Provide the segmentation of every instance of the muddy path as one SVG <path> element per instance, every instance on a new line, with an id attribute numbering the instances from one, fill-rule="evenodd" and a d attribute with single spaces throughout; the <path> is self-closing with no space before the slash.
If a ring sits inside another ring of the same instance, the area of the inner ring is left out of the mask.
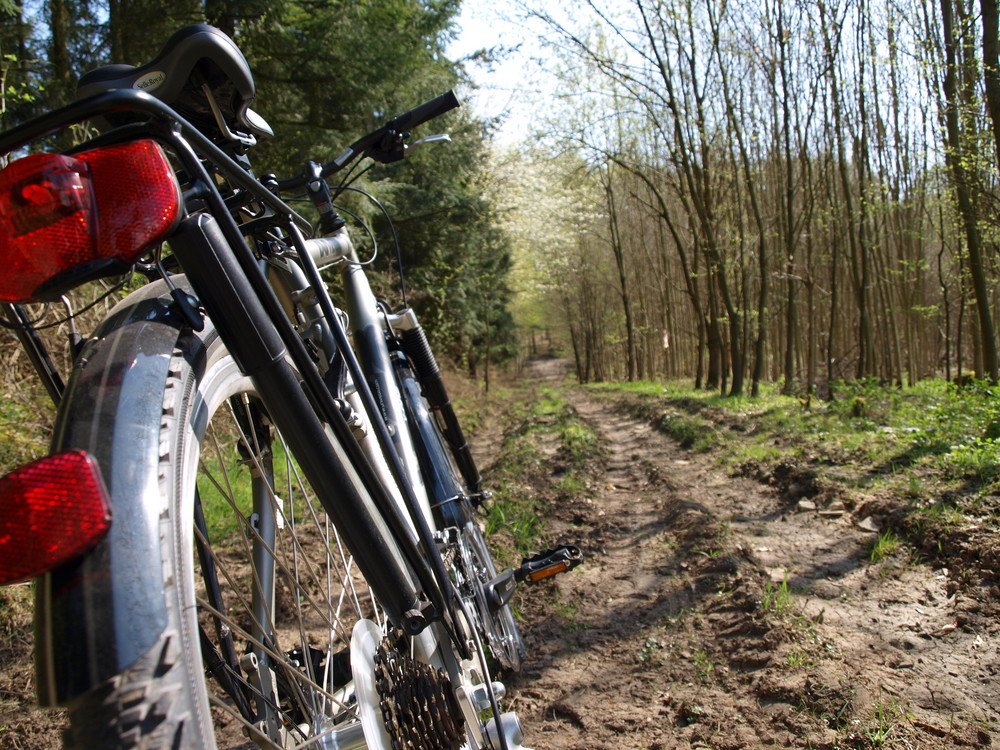
<path id="1" fill-rule="evenodd" d="M 549 590 L 532 589 L 520 604 L 531 655 L 524 672 L 513 681 L 514 704 L 528 727 L 527 745 L 540 750 L 623 748 L 918 748 L 993 747 L 1000 710 L 998 625 L 975 597 L 963 594 L 951 573 L 899 556 L 871 563 L 874 523 L 833 503 L 823 507 L 758 479 L 730 476 L 714 466 L 711 455 L 690 453 L 643 422 L 618 410 L 614 401 L 577 388 L 560 388 L 578 415 L 598 433 L 607 456 L 593 467 L 583 496 L 553 505 L 548 513 L 550 539 L 578 542 L 587 557 L 586 565 L 554 580 Z M 562 384 L 566 363 L 547 360 L 529 363 L 526 378 L 539 384 Z"/>

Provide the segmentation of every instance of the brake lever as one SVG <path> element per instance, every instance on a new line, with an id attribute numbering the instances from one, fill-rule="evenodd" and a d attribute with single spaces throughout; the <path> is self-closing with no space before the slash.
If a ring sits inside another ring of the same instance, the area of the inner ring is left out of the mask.
<path id="1" fill-rule="evenodd" d="M 424 145 L 439 142 L 451 142 L 452 140 L 449 134 L 445 133 L 440 134 L 436 134 L 423 137 L 406 146 L 406 151 L 411 152 Z"/>
<path id="2" fill-rule="evenodd" d="M 405 139 L 409 136 L 408 132 L 398 133 L 390 129 L 385 135 L 378 147 L 369 149 L 367 155 L 382 164 L 390 163 L 401 160 L 410 152 L 426 144 L 438 142 L 451 142 L 451 137 L 447 134 L 438 134 L 426 136 L 411 143 L 406 143 Z"/>

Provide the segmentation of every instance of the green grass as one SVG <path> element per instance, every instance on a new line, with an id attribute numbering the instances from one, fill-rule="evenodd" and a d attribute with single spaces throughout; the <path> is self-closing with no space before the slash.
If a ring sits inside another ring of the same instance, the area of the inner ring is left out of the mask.
<path id="1" fill-rule="evenodd" d="M 245 532 L 245 524 L 233 509 L 231 499 L 240 513 L 247 518 L 253 513 L 252 500 L 252 478 L 249 466 L 245 464 L 234 444 L 221 446 L 219 452 L 207 439 L 202 454 L 198 486 L 209 538 L 213 545 L 228 546 L 236 542 L 239 534 Z M 288 518 L 294 513 L 295 519 L 303 519 L 309 513 L 306 499 L 300 488 L 294 484 L 294 477 L 302 475 L 293 459 L 291 470 L 286 467 L 287 454 L 281 441 L 276 439 L 272 443 L 271 450 L 276 484 L 275 493 L 282 502 L 281 512 Z M 291 471 L 293 484 L 289 489 L 288 476 Z M 294 507 L 288 503 L 290 494 L 293 499 Z"/>
<path id="2" fill-rule="evenodd" d="M 937 459 L 955 475 L 990 483 L 1000 477 L 1000 389 L 983 384 L 959 390 L 942 381 L 924 381 L 911 388 L 886 389 L 871 381 L 836 384 L 836 401 L 812 401 L 808 409 L 796 398 L 781 396 L 772 388 L 765 388 L 758 399 L 724 397 L 675 383 L 653 384 L 648 383 L 593 386 L 596 390 L 656 396 L 660 409 L 660 428 L 682 441 L 709 443 L 722 449 L 734 462 L 765 459 L 774 454 L 772 440 L 784 436 L 794 438 L 780 452 L 787 457 L 789 448 L 814 458 L 845 462 L 856 460 L 904 467 Z M 730 437 L 717 429 L 721 421 L 753 427 Z M 707 441 L 703 434 L 706 430 L 714 433 Z"/>
<path id="3" fill-rule="evenodd" d="M 899 721 L 902 717 L 902 712 L 894 703 L 883 701 L 881 697 L 872 708 L 868 726 L 864 731 L 864 735 L 869 747 L 874 748 L 889 747 L 897 737 Z"/>
<path id="4" fill-rule="evenodd" d="M 15 391 L 8 393 L 8 397 L 0 400 L 0 474 L 4 474 L 23 464 L 47 454 L 54 413 L 53 404 L 38 388 L 34 391 Z"/>
<path id="5" fill-rule="evenodd" d="M 794 607 L 792 593 L 789 589 L 787 579 L 787 575 L 785 575 L 781 583 L 777 584 L 770 580 L 766 581 L 765 583 L 761 601 L 761 606 L 765 611 L 780 617 L 791 613 Z"/>
<path id="6" fill-rule="evenodd" d="M 787 664 L 790 668 L 794 669 L 813 666 L 815 662 L 810 658 L 808 654 L 798 650 L 793 650 L 788 652 L 786 659 Z"/>
<path id="7" fill-rule="evenodd" d="M 901 545 L 901 541 L 893 530 L 889 529 L 879 534 L 872 547 L 870 558 L 873 563 L 879 563 L 895 555 L 899 550 Z"/>
<path id="8" fill-rule="evenodd" d="M 604 459 L 605 451 L 595 431 L 581 419 L 557 389 L 541 388 L 536 395 L 528 387 L 515 399 L 513 408 L 508 409 L 504 441 L 488 482 L 495 494 L 486 514 L 486 532 L 508 537 L 515 553 L 519 556 L 537 551 L 543 537 L 545 504 L 557 496 L 562 501 L 582 497 L 588 490 L 588 473 Z"/>
<path id="9" fill-rule="evenodd" d="M 710 656 L 705 651 L 697 651 L 692 654 L 691 660 L 695 668 L 698 679 L 702 682 L 709 682 L 711 674 L 715 666 Z"/>

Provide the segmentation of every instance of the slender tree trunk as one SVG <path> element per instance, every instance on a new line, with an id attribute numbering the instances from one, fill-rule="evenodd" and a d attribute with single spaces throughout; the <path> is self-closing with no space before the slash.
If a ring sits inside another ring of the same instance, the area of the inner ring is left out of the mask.
<path id="1" fill-rule="evenodd" d="M 987 109 L 991 122 L 995 151 L 996 167 L 1000 166 L 1000 50 L 1000 9 L 998 9 L 998 0 L 980 0 L 983 36 L 982 46 L 984 83 Z"/>
<path id="2" fill-rule="evenodd" d="M 609 167 L 601 171 L 601 178 L 604 183 L 604 187 L 608 211 L 610 243 L 614 257 L 619 280 L 619 292 L 625 318 L 627 347 L 627 377 L 629 382 L 636 381 L 636 355 L 635 328 L 631 301 L 624 260 L 624 251 L 619 222 L 619 216 L 612 183 L 613 176 Z"/>
<path id="3" fill-rule="evenodd" d="M 738 146 L 744 179 L 758 236 L 758 265 L 759 275 L 757 303 L 757 322 L 751 388 L 751 396 L 758 397 L 765 362 L 767 325 L 768 321 L 769 285 L 767 235 L 762 216 L 749 156 L 740 122 L 737 117 L 731 94 L 727 65 L 720 52 L 719 33 L 720 20 L 710 13 L 712 27 L 713 45 L 716 51 L 721 78 L 727 118 Z"/>
<path id="4" fill-rule="evenodd" d="M 796 312 L 795 301 L 797 284 L 795 262 L 796 244 L 794 200 L 795 187 L 791 149 L 791 128 L 790 87 L 787 50 L 788 39 L 784 26 L 784 3 L 778 0 L 776 7 L 776 38 L 779 55 L 779 72 L 781 81 L 782 149 L 784 161 L 784 223 L 783 230 L 786 260 L 786 314 L 785 318 L 786 332 L 784 359 L 784 381 L 782 393 L 786 395 L 793 393 L 795 381 Z"/>
<path id="5" fill-rule="evenodd" d="M 958 60 L 957 45 L 952 8 L 952 0 L 940 0 L 946 61 L 943 85 L 945 100 L 945 122 L 948 146 L 946 159 L 951 169 L 956 199 L 965 230 L 969 262 L 969 269 L 979 322 L 979 341 L 982 348 L 983 373 L 992 382 L 998 382 L 998 365 L 996 344 L 983 257 L 982 242 L 978 225 L 979 218 L 971 192 L 971 176 L 966 171 L 964 154 L 965 150 L 959 120 L 959 97 L 957 81 Z"/>
<path id="6" fill-rule="evenodd" d="M 60 104 L 65 103 L 69 100 L 74 89 L 75 83 L 69 55 L 69 40 L 70 26 L 72 22 L 71 12 L 66 0 L 49 0 L 49 23 L 50 37 L 49 60 L 52 70 L 52 85 L 55 90 L 55 100 Z"/>

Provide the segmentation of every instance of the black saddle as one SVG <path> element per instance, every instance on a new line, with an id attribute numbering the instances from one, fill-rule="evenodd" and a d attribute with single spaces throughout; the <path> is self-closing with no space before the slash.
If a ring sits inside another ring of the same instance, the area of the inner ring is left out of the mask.
<path id="1" fill-rule="evenodd" d="M 268 136 L 273 134 L 266 122 L 248 107 L 255 98 L 255 85 L 248 63 L 237 45 L 222 31 L 206 24 L 197 24 L 183 28 L 170 37 L 156 57 L 150 62 L 141 66 L 118 64 L 104 66 L 83 75 L 78 83 L 77 96 L 81 98 L 108 90 L 130 88 L 142 90 L 171 106 L 203 132 L 210 134 L 217 131 L 224 137 L 240 140 L 241 135 Z M 110 125 L 122 124 L 117 115 L 107 117 Z"/>

